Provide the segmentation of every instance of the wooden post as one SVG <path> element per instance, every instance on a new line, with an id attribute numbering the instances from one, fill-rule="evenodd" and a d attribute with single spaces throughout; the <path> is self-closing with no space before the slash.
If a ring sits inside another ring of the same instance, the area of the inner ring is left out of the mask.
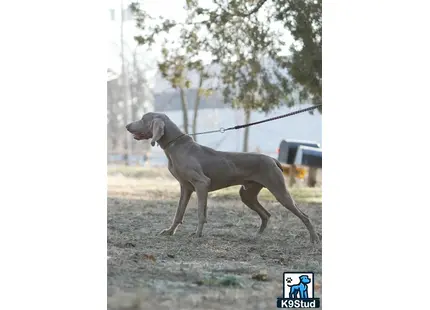
<path id="1" fill-rule="evenodd" d="M 315 186 L 317 182 L 316 178 L 317 176 L 317 168 L 310 167 L 308 171 L 308 175 L 307 184 L 309 187 L 315 187 Z"/>
<path id="2" fill-rule="evenodd" d="M 295 179 L 296 175 L 296 167 L 293 163 L 293 165 L 291 165 L 289 171 L 290 169 L 289 174 L 290 174 L 289 177 L 289 187 L 293 187 L 295 185 L 296 181 Z"/>

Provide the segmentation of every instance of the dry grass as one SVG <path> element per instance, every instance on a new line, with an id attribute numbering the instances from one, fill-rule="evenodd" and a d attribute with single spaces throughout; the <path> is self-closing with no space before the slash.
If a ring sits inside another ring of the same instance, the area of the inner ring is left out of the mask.
<path id="1" fill-rule="evenodd" d="M 175 195 L 175 190 L 179 192 L 179 186 L 177 181 L 172 177 L 167 168 L 150 168 L 138 167 L 116 166 L 110 166 L 108 169 L 108 182 L 109 190 L 112 195 L 120 194 L 121 195 L 126 194 L 133 195 L 137 198 L 145 196 L 148 190 L 154 191 L 159 190 L 161 195 Z M 298 181 L 298 185 L 289 190 L 291 194 L 297 202 L 317 203 L 321 203 L 322 197 L 321 187 L 310 188 L 304 186 L 302 181 Z M 228 188 L 210 193 L 209 196 L 213 198 L 226 199 L 237 199 L 240 186 L 233 186 Z M 277 201 L 268 190 L 264 188 L 259 195 L 259 200 L 270 201 Z"/>
<path id="2" fill-rule="evenodd" d="M 275 201 L 269 192 L 260 194 L 261 203 L 273 215 L 264 234 L 259 236 L 255 234 L 259 226 L 259 217 L 242 203 L 238 195 L 238 189 L 228 189 L 211 193 L 208 204 L 208 220 L 202 238 L 190 238 L 188 234 L 195 230 L 197 223 L 196 200 L 193 194 L 183 222 L 174 236 L 158 236 L 158 232 L 170 225 L 179 199 L 179 186 L 166 169 L 153 169 L 118 167 L 109 167 L 108 175 L 108 309 L 272 309 L 276 308 L 276 298 L 282 294 L 282 275 L 283 271 L 308 270 L 316 272 L 316 281 L 321 283 L 321 245 L 314 246 L 309 243 L 309 235 L 303 224 Z M 321 216 L 321 189 L 296 188 L 291 191 L 302 210 L 310 216 L 318 232 L 321 232 Z"/>

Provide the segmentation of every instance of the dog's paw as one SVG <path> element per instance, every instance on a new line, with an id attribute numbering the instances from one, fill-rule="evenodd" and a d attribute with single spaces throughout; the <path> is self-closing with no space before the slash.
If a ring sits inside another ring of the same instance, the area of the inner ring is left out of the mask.
<path id="1" fill-rule="evenodd" d="M 250 236 L 251 237 L 255 239 L 262 239 L 262 237 L 263 237 L 261 232 L 259 231 L 258 231 L 251 233 Z"/>
<path id="2" fill-rule="evenodd" d="M 311 237 L 311 241 L 310 239 L 311 244 L 316 245 L 320 245 L 322 243 L 322 239 L 320 234 L 319 234 L 315 237 Z"/>
<path id="3" fill-rule="evenodd" d="M 190 238 L 197 238 L 202 237 L 202 233 L 198 234 L 196 233 L 198 232 L 195 232 L 191 233 L 187 236 Z"/>
<path id="4" fill-rule="evenodd" d="M 173 235 L 174 233 L 174 231 L 170 229 L 166 229 L 162 230 L 159 234 L 160 235 Z"/>

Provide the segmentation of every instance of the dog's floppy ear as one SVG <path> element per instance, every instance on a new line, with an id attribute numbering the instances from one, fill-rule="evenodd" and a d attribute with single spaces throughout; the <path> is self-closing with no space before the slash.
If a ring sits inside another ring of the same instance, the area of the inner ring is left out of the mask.
<path id="1" fill-rule="evenodd" d="M 151 123 L 152 136 L 151 145 L 155 147 L 155 143 L 164 135 L 164 129 L 165 125 L 164 121 L 159 118 L 155 118 Z"/>

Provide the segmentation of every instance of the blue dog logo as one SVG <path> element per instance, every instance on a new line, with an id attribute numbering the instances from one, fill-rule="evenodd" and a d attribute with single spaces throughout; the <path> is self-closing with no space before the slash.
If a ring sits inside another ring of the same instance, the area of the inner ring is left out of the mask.
<path id="1" fill-rule="evenodd" d="M 301 275 L 299 278 L 300 283 L 292 285 L 288 284 L 286 284 L 290 287 L 289 298 L 299 299 L 297 298 L 303 299 L 307 299 L 308 297 L 308 284 L 312 283 L 311 282 L 311 279 L 306 275 Z M 288 281 L 286 282 L 291 282 L 291 278 L 290 278 L 286 280 Z M 298 294 L 300 295 L 298 298 Z"/>

